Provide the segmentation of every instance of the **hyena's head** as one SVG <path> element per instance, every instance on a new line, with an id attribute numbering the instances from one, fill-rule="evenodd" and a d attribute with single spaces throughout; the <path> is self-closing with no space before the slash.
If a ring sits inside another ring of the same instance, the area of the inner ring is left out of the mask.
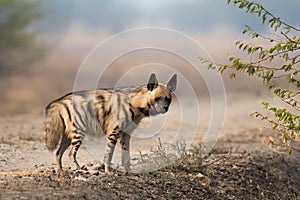
<path id="1" fill-rule="evenodd" d="M 151 106 L 150 110 L 149 110 L 152 115 L 158 114 L 162 114 L 167 112 L 171 103 L 172 99 L 172 92 L 174 92 L 176 88 L 177 82 L 177 76 L 175 73 L 172 77 L 168 82 L 167 85 L 159 84 L 156 77 L 154 73 L 152 73 L 150 77 L 147 86 L 147 88 L 150 92 L 151 90 L 149 102 Z"/>

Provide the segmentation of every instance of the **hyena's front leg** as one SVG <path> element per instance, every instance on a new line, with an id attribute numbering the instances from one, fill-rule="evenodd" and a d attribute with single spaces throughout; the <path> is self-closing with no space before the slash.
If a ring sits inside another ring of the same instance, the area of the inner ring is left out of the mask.
<path id="1" fill-rule="evenodd" d="M 120 134 L 118 128 L 116 127 L 111 133 L 107 135 L 107 141 L 106 150 L 104 158 L 105 172 L 106 174 L 111 175 L 114 173 L 112 172 L 111 171 L 111 162 L 112 158 L 115 148 L 117 141 L 120 136 Z"/>
<path id="2" fill-rule="evenodd" d="M 121 134 L 120 141 L 122 152 L 122 164 L 124 167 L 125 173 L 126 175 L 129 171 L 130 173 L 130 135 L 126 133 L 122 133 L 124 134 Z"/>

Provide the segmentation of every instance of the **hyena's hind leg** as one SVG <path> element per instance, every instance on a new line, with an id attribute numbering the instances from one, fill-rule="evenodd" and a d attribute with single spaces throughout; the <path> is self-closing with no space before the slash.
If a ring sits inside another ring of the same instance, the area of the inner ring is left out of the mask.
<path id="1" fill-rule="evenodd" d="M 107 141 L 105 153 L 104 160 L 104 165 L 105 173 L 112 176 L 113 172 L 111 172 L 111 162 L 112 158 L 115 148 L 117 141 L 120 136 L 119 130 L 118 126 L 116 126 L 111 133 L 107 134 Z"/>
<path id="2" fill-rule="evenodd" d="M 125 171 L 125 173 L 126 175 L 129 171 L 130 173 L 130 135 L 126 133 L 122 133 L 120 138 L 121 150 L 122 150 L 121 161 Z"/>
<path id="3" fill-rule="evenodd" d="M 79 164 L 77 160 L 77 153 L 80 146 L 81 145 L 77 145 L 75 146 L 71 145 L 71 150 L 70 148 L 69 156 L 72 161 L 74 165 L 76 170 L 77 170 L 81 169 Z"/>
<path id="4" fill-rule="evenodd" d="M 72 135 L 71 144 L 71 148 L 69 153 L 69 157 L 70 157 L 76 169 L 77 170 L 81 169 L 79 164 L 78 163 L 77 158 L 77 154 L 78 150 L 82 143 L 83 138 L 82 135 L 84 135 L 76 132 L 75 131 Z"/>
<path id="5" fill-rule="evenodd" d="M 63 169 L 62 168 L 62 157 L 65 151 L 69 146 L 70 144 L 70 140 L 65 133 L 64 135 L 63 133 L 63 136 L 61 140 L 60 145 L 57 151 L 56 152 L 57 169 L 58 174 L 59 173 L 62 173 Z"/>

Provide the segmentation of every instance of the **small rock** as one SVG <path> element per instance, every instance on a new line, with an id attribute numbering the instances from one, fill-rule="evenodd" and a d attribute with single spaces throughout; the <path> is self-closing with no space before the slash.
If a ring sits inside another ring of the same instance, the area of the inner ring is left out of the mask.
<path id="1" fill-rule="evenodd" d="M 86 182 L 87 180 L 87 179 L 81 176 L 78 176 L 73 179 L 75 180 L 82 181 Z"/>
<path id="2" fill-rule="evenodd" d="M 136 165 L 140 163 L 141 162 L 140 159 L 136 158 L 135 158 L 131 160 L 131 164 L 134 165 Z"/>
<path id="3" fill-rule="evenodd" d="M 232 165 L 232 169 L 238 169 L 241 168 L 235 165 Z"/>
<path id="4" fill-rule="evenodd" d="M 101 164 L 95 164 L 92 169 L 95 170 L 100 171 L 98 170 L 104 169 L 104 166 Z"/>
<path id="5" fill-rule="evenodd" d="M 0 149 L 7 149 L 11 147 L 11 145 L 3 143 L 4 144 L 0 144 Z"/>
<path id="6" fill-rule="evenodd" d="M 81 170 L 76 170 L 75 173 L 75 175 L 82 174 L 89 174 L 89 171 L 84 170 L 80 169 Z"/>
<path id="7" fill-rule="evenodd" d="M 83 165 L 82 167 L 81 165 L 81 169 L 87 171 L 88 168 L 87 165 Z"/>
<path id="8" fill-rule="evenodd" d="M 204 178 L 206 176 L 200 173 L 199 173 L 195 176 L 199 178 Z"/>
<path id="9" fill-rule="evenodd" d="M 99 177 L 95 175 L 93 175 L 86 179 L 86 182 L 93 183 L 94 182 L 98 182 L 99 181 Z"/>
<path id="10" fill-rule="evenodd" d="M 97 170 L 89 170 L 89 173 L 92 175 L 98 176 L 99 175 L 99 171 Z"/>
<path id="11" fill-rule="evenodd" d="M 94 163 L 93 162 L 89 162 L 85 165 L 88 167 L 89 167 L 89 168 L 94 166 Z"/>
<path id="12" fill-rule="evenodd" d="M 201 185 L 205 186 L 210 185 L 211 181 L 212 180 L 208 177 L 200 173 L 199 173 L 194 177 L 197 178 L 199 180 Z"/>

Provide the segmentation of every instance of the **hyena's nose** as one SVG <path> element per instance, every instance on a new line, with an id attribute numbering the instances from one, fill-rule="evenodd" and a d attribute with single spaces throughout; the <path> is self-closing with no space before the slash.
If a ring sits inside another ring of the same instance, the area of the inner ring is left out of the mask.
<path id="1" fill-rule="evenodd" d="M 167 106 L 164 107 L 164 108 L 167 113 L 169 107 Z"/>

